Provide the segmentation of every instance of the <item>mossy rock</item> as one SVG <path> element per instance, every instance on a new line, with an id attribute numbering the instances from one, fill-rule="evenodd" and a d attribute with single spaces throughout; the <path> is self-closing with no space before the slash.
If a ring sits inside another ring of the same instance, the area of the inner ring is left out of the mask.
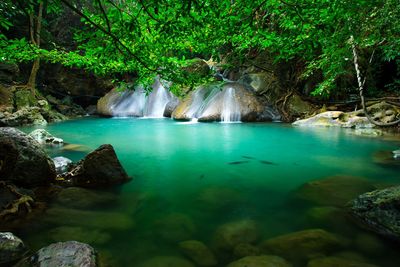
<path id="1" fill-rule="evenodd" d="M 227 267 L 291 267 L 292 265 L 284 259 L 280 257 L 271 255 L 262 255 L 258 256 L 248 256 L 233 262 L 228 265 Z"/>
<path id="2" fill-rule="evenodd" d="M 342 207 L 349 201 L 359 195 L 366 192 L 376 190 L 375 186 L 368 180 L 360 177 L 348 176 L 332 176 L 326 178 L 309 182 L 303 185 L 294 192 L 294 198 L 318 205 L 325 206 L 331 206 Z"/>
<path id="3" fill-rule="evenodd" d="M 310 259 L 322 256 L 335 250 L 346 246 L 348 242 L 344 238 L 321 229 L 308 229 L 279 236 L 263 241 L 260 246 L 264 253 L 269 254 L 278 255 L 295 263 L 303 263 Z"/>
<path id="4" fill-rule="evenodd" d="M 203 243 L 199 241 L 195 240 L 188 240 L 179 243 L 180 250 L 189 258 L 199 266 L 213 266 L 217 265 L 217 261 L 214 255 L 208 247 Z"/>
<path id="5" fill-rule="evenodd" d="M 320 258 L 311 260 L 308 264 L 307 267 L 378 267 L 377 265 L 369 264 L 364 262 L 360 262 L 336 257 L 323 257 L 325 258 Z"/>
<path id="6" fill-rule="evenodd" d="M 53 229 L 49 231 L 49 235 L 53 242 L 58 242 L 62 241 L 62 242 L 70 240 L 74 240 L 95 245 L 101 245 L 105 244 L 111 240 L 111 235 L 103 231 L 96 229 L 92 229 L 80 227 L 66 226 L 62 226 Z"/>
<path id="7" fill-rule="evenodd" d="M 125 215 L 125 214 L 113 212 L 108 212 L 92 211 L 72 209 L 62 208 L 51 208 L 47 210 L 47 216 L 43 219 L 47 222 L 58 225 L 75 226 L 91 228 L 98 229 L 108 229 L 125 230 L 130 229 L 134 227 L 134 221 L 130 217 Z"/>

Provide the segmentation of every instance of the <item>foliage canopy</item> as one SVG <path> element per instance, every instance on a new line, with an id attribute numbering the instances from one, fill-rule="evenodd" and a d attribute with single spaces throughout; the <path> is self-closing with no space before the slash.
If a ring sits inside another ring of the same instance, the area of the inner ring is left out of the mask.
<path id="1" fill-rule="evenodd" d="M 228 55 L 244 60 L 251 51 L 268 51 L 277 62 L 296 60 L 303 62 L 302 78 L 306 78 L 316 72 L 322 73 L 323 79 L 313 93 L 319 95 L 328 95 L 334 89 L 338 78 L 354 71 L 351 67 L 351 48 L 347 40 L 353 35 L 358 48 L 367 59 L 374 53 L 374 63 L 395 62 L 400 66 L 400 6 L 398 0 L 295 0 L 190 0 L 186 1 L 172 0 L 105 0 L 85 1 L 63 0 L 41 0 L 17 1 L 5 0 L 0 3 L 0 59 L 7 61 L 31 61 L 38 57 L 46 61 L 88 69 L 98 74 L 123 73 L 136 73 L 142 82 L 149 82 L 156 74 L 179 84 L 192 84 L 200 81 L 198 77 L 192 77 L 183 70 L 193 56 L 211 57 L 217 61 Z M 9 34 L 17 23 L 40 2 L 45 4 L 47 24 L 51 18 L 69 10 L 81 16 L 82 25 L 78 28 L 73 29 L 76 45 L 74 49 L 69 50 L 48 41 L 41 49 L 29 43 L 29 37 L 14 38 Z"/>

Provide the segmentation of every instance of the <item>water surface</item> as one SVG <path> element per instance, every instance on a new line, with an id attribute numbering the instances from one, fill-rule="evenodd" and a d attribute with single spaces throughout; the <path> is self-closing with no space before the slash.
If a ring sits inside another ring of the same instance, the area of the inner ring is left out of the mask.
<path id="1" fill-rule="evenodd" d="M 54 203 L 50 212 L 29 229 L 20 232 L 34 250 L 66 235 L 70 238 L 88 242 L 98 249 L 110 266 L 136 266 L 146 260 L 156 256 L 169 255 L 182 257 L 177 245 L 179 241 L 190 239 L 200 240 L 211 247 L 215 230 L 224 223 L 244 219 L 256 220 L 262 234 L 259 241 L 282 234 L 310 228 L 322 228 L 347 237 L 352 241 L 347 250 L 364 258 L 369 262 L 382 266 L 398 266 L 400 259 L 396 254 L 398 247 L 392 243 L 379 239 L 356 227 L 345 218 L 338 218 L 338 223 L 316 222 L 307 217 L 308 211 L 315 206 L 293 201 L 293 191 L 306 182 L 335 175 L 346 175 L 362 177 L 376 184 L 399 184 L 400 178 L 396 169 L 382 167 L 373 162 L 373 154 L 380 150 L 396 150 L 398 143 L 356 136 L 349 130 L 326 128 L 307 129 L 276 123 L 237 123 L 233 124 L 211 123 L 185 123 L 164 119 L 111 119 L 87 118 L 48 125 L 45 130 L 69 143 L 85 145 L 74 150 L 53 149 L 49 152 L 54 156 L 66 156 L 76 162 L 88 152 L 105 143 L 112 143 L 121 162 L 133 180 L 112 192 L 118 196 L 108 203 L 92 207 L 73 208 Z M 372 255 L 356 244 L 360 236 L 378 242 L 384 249 Z M 22 128 L 28 132 L 33 128 Z"/>

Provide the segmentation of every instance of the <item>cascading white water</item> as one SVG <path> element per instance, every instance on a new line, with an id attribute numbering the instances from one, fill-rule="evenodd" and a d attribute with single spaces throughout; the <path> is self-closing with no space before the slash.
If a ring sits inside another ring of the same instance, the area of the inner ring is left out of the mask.
<path id="1" fill-rule="evenodd" d="M 159 118 L 163 117 L 164 111 L 166 106 L 174 97 L 161 83 L 157 77 L 154 84 L 152 92 L 147 96 L 143 87 L 139 86 L 134 89 L 136 90 L 126 90 L 120 93 L 116 93 L 109 99 L 108 103 L 109 109 L 112 115 L 118 117 L 134 116 L 135 117 L 144 117 Z"/>
<path id="2" fill-rule="evenodd" d="M 152 91 L 147 98 L 147 99 L 143 115 L 144 117 L 159 118 L 163 117 L 164 111 L 167 104 L 172 98 L 173 97 L 171 93 L 165 89 L 165 88 L 158 79 L 154 82 L 153 89 Z"/>
<path id="3" fill-rule="evenodd" d="M 232 87 L 227 87 L 223 92 L 223 96 L 221 112 L 221 122 L 240 122 L 241 117 L 240 106 L 236 98 L 235 91 L 236 90 Z"/>
<path id="4" fill-rule="evenodd" d="M 146 95 L 143 89 L 139 87 L 132 91 L 127 90 L 121 93 L 117 100 L 110 105 L 110 109 L 113 115 L 119 117 L 132 116 L 139 117 L 143 116 L 143 111 L 145 106 L 146 100 Z"/>

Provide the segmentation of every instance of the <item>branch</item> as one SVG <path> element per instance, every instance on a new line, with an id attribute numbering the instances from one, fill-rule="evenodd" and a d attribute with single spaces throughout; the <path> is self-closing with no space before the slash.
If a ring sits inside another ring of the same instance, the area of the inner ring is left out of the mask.
<path id="1" fill-rule="evenodd" d="M 139 0 L 140 3 L 144 10 L 150 17 L 151 18 L 156 21 L 160 23 L 161 23 L 160 20 L 159 20 L 152 15 L 148 10 L 144 3 L 143 4 L 143 0 Z"/>
<path id="2" fill-rule="evenodd" d="M 63 4 L 73 11 L 81 17 L 85 19 L 88 23 L 102 32 L 113 39 L 118 44 L 123 47 L 126 52 L 136 60 L 145 68 L 150 71 L 155 72 L 157 71 L 157 69 L 153 69 L 151 68 L 141 59 L 125 45 L 124 45 L 118 37 L 113 34 L 113 33 L 109 32 L 101 26 L 92 21 L 89 17 L 84 14 L 78 9 L 65 0 L 60 0 Z"/>
<path id="3" fill-rule="evenodd" d="M 111 34 L 111 27 L 110 22 L 106 13 L 104 9 L 103 5 L 102 5 L 100 0 L 96 0 L 99 6 L 104 17 L 105 18 L 109 34 L 110 32 Z"/>

